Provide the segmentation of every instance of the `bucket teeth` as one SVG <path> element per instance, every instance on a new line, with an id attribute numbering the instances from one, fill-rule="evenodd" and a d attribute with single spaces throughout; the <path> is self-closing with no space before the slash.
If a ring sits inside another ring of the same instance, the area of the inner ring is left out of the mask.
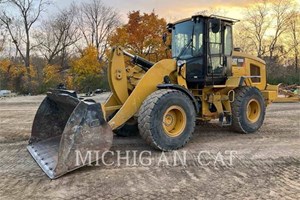
<path id="1" fill-rule="evenodd" d="M 112 143 L 113 135 L 111 128 L 107 123 L 103 116 L 104 116 L 100 105 L 101 104 L 89 101 L 79 100 L 75 92 L 62 90 L 53 90 L 48 92 L 46 97 L 40 106 L 35 117 L 32 129 L 32 133 L 27 148 L 31 155 L 47 175 L 52 179 L 58 178 L 60 176 L 85 165 L 95 161 L 99 158 L 99 156 L 91 154 L 91 156 L 87 161 L 89 162 L 78 163 L 78 155 L 83 156 L 83 157 L 93 152 L 101 153 L 109 149 Z"/>

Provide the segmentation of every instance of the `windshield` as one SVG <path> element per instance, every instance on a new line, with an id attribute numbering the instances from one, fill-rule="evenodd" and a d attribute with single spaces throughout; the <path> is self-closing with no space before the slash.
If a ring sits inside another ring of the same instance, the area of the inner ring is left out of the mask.
<path id="1" fill-rule="evenodd" d="M 186 59 L 201 55 L 202 55 L 203 51 L 203 23 L 201 22 L 194 23 L 193 21 L 185 21 L 174 26 L 172 32 L 172 57 L 177 59 L 179 55 L 181 59 Z"/>

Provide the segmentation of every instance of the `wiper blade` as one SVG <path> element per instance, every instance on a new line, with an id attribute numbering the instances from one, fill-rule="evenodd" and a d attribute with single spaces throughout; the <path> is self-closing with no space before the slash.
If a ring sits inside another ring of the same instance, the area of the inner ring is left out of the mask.
<path id="1" fill-rule="evenodd" d="M 193 41 L 192 37 L 190 41 L 184 48 L 183 48 L 177 57 L 179 60 L 180 58 L 186 51 L 192 43 Z"/>

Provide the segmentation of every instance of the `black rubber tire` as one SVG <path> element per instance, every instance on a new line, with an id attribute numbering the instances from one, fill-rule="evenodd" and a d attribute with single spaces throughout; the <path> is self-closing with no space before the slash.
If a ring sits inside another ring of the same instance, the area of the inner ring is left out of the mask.
<path id="1" fill-rule="evenodd" d="M 132 119 L 132 122 L 128 123 L 126 123 L 121 127 L 113 131 L 116 135 L 123 137 L 130 137 L 138 135 L 139 130 L 138 128 L 138 124 L 136 120 Z"/>
<path id="2" fill-rule="evenodd" d="M 232 111 L 232 126 L 231 126 L 234 131 L 241 133 L 253 133 L 257 131 L 262 125 L 264 121 L 266 108 L 264 98 L 261 93 L 260 90 L 255 87 L 250 87 L 245 86 L 235 89 L 235 97 L 234 102 L 231 103 Z M 247 108 L 248 102 L 253 99 L 255 99 L 259 104 L 261 110 L 260 115 L 257 121 L 253 123 L 253 122 L 249 121 L 247 117 Z"/>
<path id="3" fill-rule="evenodd" d="M 180 91 L 176 90 L 166 89 L 161 89 L 149 95 L 143 103 L 141 107 L 139 112 L 138 123 L 139 131 L 141 136 L 146 142 L 148 144 L 157 149 L 165 151 L 169 151 L 178 149 L 184 146 L 190 139 L 194 131 L 196 115 L 194 106 L 190 98 Z M 182 133 L 176 137 L 171 137 L 167 135 L 164 131 L 162 123 L 164 114 L 169 107 L 174 105 L 177 105 L 183 109 L 186 115 L 187 119 L 186 125 Z"/>

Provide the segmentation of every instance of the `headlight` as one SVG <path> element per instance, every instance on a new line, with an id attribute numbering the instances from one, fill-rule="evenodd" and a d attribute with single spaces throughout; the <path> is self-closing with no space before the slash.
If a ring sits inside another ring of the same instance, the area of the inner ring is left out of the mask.
<path id="1" fill-rule="evenodd" d="M 177 67 L 182 67 L 185 63 L 186 65 L 186 60 L 178 60 L 177 63 Z"/>

